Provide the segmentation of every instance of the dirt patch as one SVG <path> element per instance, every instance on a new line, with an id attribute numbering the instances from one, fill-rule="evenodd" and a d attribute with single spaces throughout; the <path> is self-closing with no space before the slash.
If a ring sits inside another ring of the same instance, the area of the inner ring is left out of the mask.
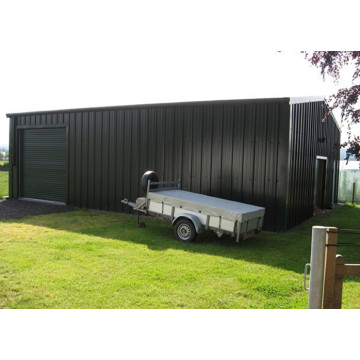
<path id="1" fill-rule="evenodd" d="M 325 209 L 315 208 L 314 211 L 313 216 L 316 216 L 326 214 L 334 210 L 334 208 L 329 209 Z"/>
<path id="2" fill-rule="evenodd" d="M 20 200 L 12 200 L 4 200 L 0 201 L 0 220 L 16 219 L 20 219 L 29 216 L 42 215 L 54 213 L 67 212 L 76 210 L 76 208 L 69 206 L 53 204 L 32 201 Z"/>

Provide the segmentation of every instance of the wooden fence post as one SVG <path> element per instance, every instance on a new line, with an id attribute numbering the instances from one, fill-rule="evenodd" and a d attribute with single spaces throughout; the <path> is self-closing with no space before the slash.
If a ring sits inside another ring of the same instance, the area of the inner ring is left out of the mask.
<path id="1" fill-rule="evenodd" d="M 322 305 L 322 309 L 334 309 L 335 293 L 335 285 L 336 263 L 337 242 L 338 234 L 338 229 L 334 227 L 327 228 L 325 253 L 324 274 L 323 296 Z"/>
<path id="2" fill-rule="evenodd" d="M 354 204 L 355 196 L 355 188 L 356 184 L 354 181 L 353 185 L 352 194 L 352 204 Z"/>
<path id="3" fill-rule="evenodd" d="M 360 276 L 360 264 L 345 264 L 344 259 L 342 255 L 336 255 L 337 251 L 338 229 L 334 227 L 326 228 L 325 252 L 324 267 L 324 277 L 323 286 L 322 309 L 341 309 L 342 303 L 342 299 L 343 277 L 348 275 L 355 276 Z M 349 233 L 359 231 L 357 230 L 341 230 Z"/>
<path id="4" fill-rule="evenodd" d="M 334 299 L 333 308 L 336 309 L 341 309 L 342 299 L 343 278 L 343 275 L 339 274 L 338 269 L 340 265 L 344 265 L 344 260 L 343 256 L 338 254 L 337 256 L 336 254 L 336 270 L 337 270 L 335 274 L 334 295 Z"/>

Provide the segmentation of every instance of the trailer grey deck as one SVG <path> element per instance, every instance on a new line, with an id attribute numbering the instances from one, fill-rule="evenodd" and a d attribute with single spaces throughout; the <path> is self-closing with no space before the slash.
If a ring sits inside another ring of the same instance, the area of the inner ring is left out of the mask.
<path id="1" fill-rule="evenodd" d="M 149 180 L 147 186 L 146 196 L 137 199 L 135 203 L 129 202 L 126 198 L 122 202 L 134 208 L 134 210 L 154 216 L 160 216 L 169 219 L 172 223 L 174 227 L 174 232 L 178 239 L 184 241 L 194 241 L 197 235 L 204 229 L 209 229 L 214 231 L 219 237 L 225 234 L 235 237 L 237 242 L 241 240 L 252 236 L 262 230 L 265 208 L 233 201 L 181 190 L 179 182 L 152 182 Z M 174 188 L 167 188 L 159 189 L 153 188 L 159 185 L 166 185 L 168 184 L 177 186 Z"/>

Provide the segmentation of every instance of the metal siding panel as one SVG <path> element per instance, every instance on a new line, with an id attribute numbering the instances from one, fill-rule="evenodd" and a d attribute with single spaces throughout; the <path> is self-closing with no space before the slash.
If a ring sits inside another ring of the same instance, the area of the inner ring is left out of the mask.
<path id="1" fill-rule="evenodd" d="M 234 129 L 233 150 L 233 154 L 232 177 L 233 177 L 232 184 L 232 198 L 238 201 L 242 201 L 243 191 L 243 182 L 242 184 L 243 176 L 244 148 L 244 127 L 245 123 L 244 110 L 244 105 L 243 104 L 235 106 L 234 115 Z"/>
<path id="2" fill-rule="evenodd" d="M 174 179 L 174 170 L 173 172 L 174 164 L 174 135 L 175 137 L 174 128 L 175 130 L 174 121 L 174 108 L 167 108 L 165 111 L 165 116 L 164 125 L 165 129 L 164 144 L 164 156 L 165 160 L 164 175 L 164 179 L 168 180 Z"/>
<path id="3" fill-rule="evenodd" d="M 108 207 L 110 211 L 116 211 L 116 133 L 117 135 L 116 128 L 115 115 L 115 111 L 110 111 L 109 116 L 109 166 L 108 175 L 109 179 L 108 181 L 109 185 L 108 192 Z"/>
<path id="4" fill-rule="evenodd" d="M 148 137 L 149 139 L 148 128 L 149 122 L 148 109 L 141 109 L 140 114 L 140 130 L 139 153 L 139 177 L 138 182 L 140 182 L 140 179 L 143 174 L 148 170 L 148 151 L 149 153 L 148 144 Z"/>
<path id="5" fill-rule="evenodd" d="M 222 154 L 221 185 L 221 195 L 223 198 L 230 199 L 232 198 L 232 179 L 233 157 L 233 147 L 234 125 L 234 109 L 232 105 L 224 105 L 223 124 L 223 129 L 222 150 Z"/>
<path id="6" fill-rule="evenodd" d="M 324 151 L 324 147 L 322 143 L 321 143 L 316 139 L 323 137 L 325 137 L 324 125 L 321 120 L 321 110 L 320 103 L 316 103 L 315 118 L 316 130 L 315 141 L 317 146 L 316 147 L 316 154 L 314 155 L 326 156 L 326 152 Z M 325 207 L 325 199 L 323 196 L 323 207 Z M 326 171 L 324 171 L 324 178 L 326 182 L 326 180 L 325 175 L 326 177 Z M 326 191 L 326 183 L 322 190 Z M 321 165 L 323 165 L 322 162 Z"/>
<path id="7" fill-rule="evenodd" d="M 211 195 L 217 197 L 221 197 L 221 188 L 222 154 L 223 118 L 223 106 L 217 106 L 219 105 L 213 107 L 213 122 L 212 155 L 211 178 Z"/>
<path id="8" fill-rule="evenodd" d="M 68 200 L 70 205 L 75 205 L 75 172 L 76 150 L 76 133 L 75 114 L 71 113 L 64 116 L 68 119 L 70 136 L 69 147 L 69 167 L 68 194 L 69 198 Z"/>
<path id="9" fill-rule="evenodd" d="M 10 157 L 13 166 L 11 166 L 12 172 L 12 194 L 14 198 L 18 198 L 20 196 L 19 191 L 19 181 L 20 183 L 19 175 L 20 163 L 19 159 L 20 155 L 20 151 L 19 149 L 20 145 L 19 132 L 17 131 L 18 121 L 19 123 L 18 117 L 15 117 L 13 121 L 13 130 L 12 135 L 13 135 L 10 140 L 13 140 L 12 157 Z"/>
<path id="10" fill-rule="evenodd" d="M 335 140 L 332 135 L 332 133 L 329 118 L 325 121 L 326 131 L 325 135 L 326 137 L 326 149 L 329 155 L 329 159 L 327 163 L 327 176 L 326 189 L 325 206 L 331 208 L 333 204 L 332 203 L 332 198 L 333 178 L 333 174 L 332 170 L 333 168 L 333 163 L 331 154 L 332 152 L 332 148 L 331 144 L 334 144 Z"/>
<path id="11" fill-rule="evenodd" d="M 183 151 L 184 125 L 183 114 L 183 108 L 177 107 L 175 110 L 175 117 L 174 130 L 175 132 L 173 140 L 174 152 L 174 165 L 173 163 L 174 171 L 174 180 L 181 179 L 182 175 L 182 171 L 183 157 L 182 155 Z"/>
<path id="12" fill-rule="evenodd" d="M 308 144 L 311 140 L 311 126 L 310 107 L 306 111 L 305 122 L 306 124 L 305 129 L 305 133 L 301 134 L 304 140 L 302 144 L 303 152 L 303 157 L 301 155 L 304 178 L 304 182 L 303 187 L 305 191 L 303 198 L 302 214 L 299 214 L 297 218 L 300 223 L 303 219 L 303 214 L 307 214 L 312 217 L 313 210 L 313 206 L 312 202 L 313 196 L 313 187 L 311 165 L 311 152 L 310 147 Z"/>
<path id="13" fill-rule="evenodd" d="M 156 108 L 155 115 L 156 113 L 156 125 L 157 123 L 156 130 L 156 171 L 161 179 L 164 179 L 164 165 L 165 155 L 164 151 L 165 141 L 165 126 L 164 122 L 165 118 L 165 113 L 164 115 L 165 109 L 163 108 Z"/>
<path id="14" fill-rule="evenodd" d="M 298 130 L 292 134 L 291 150 L 292 154 L 291 160 L 289 201 L 291 208 L 287 224 L 288 229 L 311 217 L 313 214 L 315 171 L 317 155 L 326 156 L 328 160 L 325 206 L 331 206 L 332 202 L 333 180 L 333 162 L 337 155 L 337 151 L 333 151 L 333 145 L 340 136 L 339 131 L 335 123 L 332 119 L 328 119 L 324 124 L 321 120 L 325 112 L 324 102 L 315 102 L 292 105 L 292 120 L 293 128 Z M 325 142 L 318 142 L 319 137 L 327 138 Z"/>
<path id="15" fill-rule="evenodd" d="M 302 171 L 301 165 L 299 162 L 299 155 L 302 151 L 301 146 L 301 138 L 303 134 L 300 132 L 300 127 L 306 114 L 304 116 L 304 104 L 298 104 L 298 114 L 297 114 L 299 121 L 296 122 L 295 127 L 295 132 L 294 136 L 295 144 L 293 152 L 294 172 L 295 177 L 294 178 L 294 187 L 293 191 L 295 196 L 293 200 L 293 206 L 295 209 L 299 208 L 301 213 L 301 209 L 299 205 L 299 192 L 301 188 L 301 169 Z M 292 221 L 295 225 L 298 221 L 296 212 L 292 217 L 293 217 Z"/>
<path id="16" fill-rule="evenodd" d="M 192 125 L 193 117 L 193 112 L 191 107 L 184 107 L 184 131 L 183 154 L 183 167 L 182 186 L 184 190 L 191 191 L 192 187 L 191 181 L 192 161 L 192 154 L 193 136 L 192 131 L 193 123 Z"/>
<path id="17" fill-rule="evenodd" d="M 100 208 L 104 210 L 109 210 L 109 201 L 108 203 L 109 195 L 109 140 L 110 136 L 109 129 L 109 111 L 102 111 L 102 133 L 101 156 L 101 203 Z"/>
<path id="18" fill-rule="evenodd" d="M 211 182 L 212 160 L 212 147 L 213 143 L 212 140 L 213 126 L 212 111 L 212 107 L 204 107 L 203 112 L 203 129 L 202 134 L 203 138 L 202 145 L 202 157 L 201 162 L 202 166 L 201 181 L 201 193 L 208 195 L 211 193 Z"/>
<path id="19" fill-rule="evenodd" d="M 310 128 L 310 144 L 309 149 L 310 151 L 308 160 L 311 173 L 311 177 L 310 180 L 312 185 L 311 198 L 312 199 L 309 199 L 311 203 L 311 211 L 313 214 L 314 206 L 314 193 L 315 171 L 316 158 L 317 148 L 317 142 L 316 135 L 317 131 L 315 126 L 314 119 L 316 119 L 316 114 L 315 110 L 316 106 L 316 103 L 311 103 L 309 104 L 308 115 L 310 118 L 311 123 Z M 308 215 L 311 216 L 313 215 Z"/>
<path id="20" fill-rule="evenodd" d="M 269 156 L 266 151 L 267 127 L 267 113 L 266 104 L 257 104 L 255 131 L 254 154 L 254 187 L 253 204 L 259 205 L 264 203 L 265 174 L 266 166 L 267 156 Z"/>
<path id="21" fill-rule="evenodd" d="M 149 118 L 148 123 L 148 133 L 149 135 L 147 139 L 146 138 L 148 145 L 148 151 L 147 155 L 148 159 L 148 168 L 145 170 L 151 170 L 155 171 L 156 169 L 156 144 L 157 140 L 156 135 L 157 131 L 156 114 L 155 109 L 149 109 L 149 113 L 148 114 Z"/>
<path id="22" fill-rule="evenodd" d="M 47 125 L 47 121 L 46 114 L 42 114 L 40 117 L 40 120 L 41 126 L 45 126 Z"/>
<path id="23" fill-rule="evenodd" d="M 292 202 L 292 208 L 297 208 L 298 206 L 297 201 L 298 203 L 298 196 L 296 195 L 297 191 L 298 187 L 298 154 L 300 150 L 298 144 L 299 146 L 299 126 L 300 122 L 298 121 L 293 124 L 292 131 L 293 131 L 292 135 L 292 139 L 294 144 L 294 147 L 291 153 L 293 167 L 292 171 L 293 171 L 295 176 L 289 182 L 292 186 L 291 190 L 295 195 L 292 199 L 291 204 Z M 295 114 L 300 120 L 302 117 L 302 104 L 297 104 Z M 292 214 L 292 222 L 296 223 L 296 214 Z"/>
<path id="24" fill-rule="evenodd" d="M 58 123 L 59 125 L 64 124 L 66 125 L 65 114 L 59 114 L 57 115 L 58 121 Z"/>
<path id="25" fill-rule="evenodd" d="M 66 203 L 70 205 L 69 197 L 70 181 L 70 177 L 69 173 L 70 171 L 69 166 L 70 160 L 69 162 L 70 156 L 70 141 L 71 137 L 70 134 L 69 113 L 61 115 L 57 115 L 62 119 L 62 125 L 66 126 L 67 132 L 67 148 L 66 157 L 67 163 L 66 172 L 67 180 L 66 199 Z"/>
<path id="26" fill-rule="evenodd" d="M 306 211 L 304 199 L 305 199 L 305 194 L 304 192 L 306 184 L 306 180 L 305 165 L 303 160 L 306 155 L 306 140 L 304 135 L 305 133 L 305 127 L 308 111 L 305 104 L 302 104 L 302 112 L 301 121 L 299 122 L 298 145 L 298 149 L 297 153 L 301 153 L 304 155 L 300 157 L 297 155 L 296 160 L 298 170 L 297 175 L 297 201 L 296 203 L 302 214 Z M 299 214 L 293 218 L 297 223 L 301 222 L 301 214 L 297 213 Z"/>
<path id="27" fill-rule="evenodd" d="M 89 112 L 89 123 L 88 154 L 88 176 L 87 180 L 88 186 L 87 199 L 88 207 L 92 209 L 95 208 L 94 188 L 95 186 L 95 137 L 96 131 L 95 112 Z"/>
<path id="28" fill-rule="evenodd" d="M 329 159 L 327 163 L 327 177 L 326 188 L 325 205 L 328 209 L 332 207 L 332 201 L 333 175 L 332 171 L 333 167 L 333 163 L 332 159 Z M 325 136 L 326 138 L 326 150 L 330 156 L 329 157 L 331 156 L 332 149 L 330 143 L 334 144 L 334 140 L 332 135 L 330 123 L 328 118 L 324 123 L 326 128 Z"/>
<path id="29" fill-rule="evenodd" d="M 18 158 L 18 152 L 16 146 L 16 142 L 15 138 L 16 134 L 15 125 L 15 119 L 16 118 L 12 117 L 9 120 L 9 198 L 12 199 L 17 198 L 17 191 L 14 190 L 18 188 L 18 183 L 16 177 L 14 176 L 17 172 L 17 165 L 16 167 L 17 162 L 18 161 L 14 160 Z"/>
<path id="30" fill-rule="evenodd" d="M 193 135 L 192 140 L 192 158 L 191 167 L 192 165 L 191 172 L 191 187 L 192 191 L 197 193 L 201 193 L 201 184 L 202 170 L 201 166 L 202 144 L 203 143 L 202 138 L 202 132 L 203 128 L 202 123 L 202 107 L 193 107 L 193 124 L 192 131 Z"/>
<path id="31" fill-rule="evenodd" d="M 276 223 L 276 231 L 285 231 L 287 224 L 287 207 L 288 187 L 289 173 L 288 175 L 289 165 L 289 147 L 290 113 L 290 107 L 288 103 L 281 103 L 279 111 L 279 124 L 278 153 L 277 176 L 276 201 L 277 220 Z"/>
<path id="32" fill-rule="evenodd" d="M 124 119 L 124 157 L 123 180 L 124 178 L 123 190 L 126 197 L 131 197 L 132 192 L 131 191 L 132 188 L 131 183 L 131 110 L 125 110 Z"/>
<path id="33" fill-rule="evenodd" d="M 131 152 L 129 155 L 131 159 L 131 168 L 130 172 L 131 184 L 131 194 L 130 192 L 131 199 L 135 199 L 139 196 L 140 190 L 140 182 L 139 159 L 139 118 L 140 114 L 138 109 L 137 109 L 130 112 L 131 119 L 131 138 L 128 140 L 131 142 L 130 146 Z"/>
<path id="34" fill-rule="evenodd" d="M 340 133 L 332 117 L 329 115 L 326 121 L 328 125 L 328 129 L 329 139 L 331 139 L 327 142 L 328 148 L 328 153 L 332 155 L 328 157 L 330 158 L 328 162 L 329 167 L 328 168 L 328 183 L 327 181 L 328 189 L 328 195 L 326 201 L 326 206 L 331 207 L 337 203 L 337 180 L 338 172 L 335 166 L 335 162 L 339 161 L 340 156 L 339 153 L 340 137 Z"/>
<path id="35" fill-rule="evenodd" d="M 82 153 L 81 162 L 82 160 L 81 169 L 81 199 L 80 206 L 84 208 L 88 207 L 88 184 L 89 180 L 88 171 L 89 146 L 89 113 L 85 111 L 82 115 L 82 120 L 81 149 L 81 155 Z"/>
<path id="36" fill-rule="evenodd" d="M 302 162 L 303 156 L 299 157 L 297 154 L 301 153 L 305 154 L 305 147 L 303 143 L 304 139 L 304 136 L 302 136 L 304 133 L 304 123 L 307 117 L 306 114 L 307 112 L 304 104 L 301 104 L 301 116 L 298 124 L 297 145 L 298 143 L 297 149 L 295 152 L 296 156 L 295 160 L 297 165 L 296 168 L 298 169 L 296 177 L 296 202 L 295 202 L 297 209 L 298 207 L 302 213 L 304 210 L 303 201 L 303 197 L 302 193 L 304 189 L 305 182 L 304 175 L 304 167 Z M 294 221 L 295 220 L 297 224 L 300 220 L 299 215 L 294 217 Z"/>
<path id="37" fill-rule="evenodd" d="M 252 104 L 246 104 L 245 109 L 245 117 L 244 140 L 244 152 L 243 173 L 243 177 L 242 181 L 243 185 L 242 198 L 245 203 L 251 204 L 253 201 L 254 170 L 254 162 L 255 140 L 255 134 L 256 104 L 250 103 Z"/>
<path id="38" fill-rule="evenodd" d="M 266 159 L 265 176 L 264 199 L 263 206 L 265 206 L 266 211 L 266 215 L 264 219 L 264 224 L 268 230 L 273 230 L 276 219 L 276 190 L 277 180 L 276 173 L 278 157 L 277 156 L 278 131 L 279 115 L 279 103 L 268 104 L 267 117 L 266 146 Z"/>
<path id="39" fill-rule="evenodd" d="M 312 163 L 311 158 L 312 160 L 312 143 L 314 142 L 312 138 L 312 119 L 310 115 L 311 107 L 308 110 L 307 122 L 306 133 L 304 137 L 305 139 L 306 137 L 305 152 L 306 152 L 304 157 L 305 161 L 306 173 L 307 182 L 306 186 L 307 190 L 306 197 L 306 211 L 310 216 L 313 211 L 313 195 L 314 187 Z"/>
<path id="40" fill-rule="evenodd" d="M 124 123 L 125 125 L 124 116 L 124 111 L 117 111 L 116 114 L 116 210 L 124 210 L 124 206 L 121 204 L 121 200 L 130 195 L 124 193 Z"/>
<path id="41" fill-rule="evenodd" d="M 75 113 L 75 120 L 74 118 L 76 132 L 74 136 L 75 140 L 75 167 L 74 182 L 75 200 L 74 202 L 75 206 L 82 207 L 82 191 L 83 187 L 82 180 L 82 168 L 83 164 L 82 155 L 82 130 L 83 124 L 82 117 L 82 113 Z"/>
<path id="42" fill-rule="evenodd" d="M 94 170 L 95 174 L 94 185 L 94 205 L 95 209 L 101 209 L 102 199 L 101 200 L 102 190 L 102 162 L 101 164 L 102 158 L 102 144 L 103 140 L 102 127 L 102 112 L 99 111 L 95 113 L 95 153 Z"/>

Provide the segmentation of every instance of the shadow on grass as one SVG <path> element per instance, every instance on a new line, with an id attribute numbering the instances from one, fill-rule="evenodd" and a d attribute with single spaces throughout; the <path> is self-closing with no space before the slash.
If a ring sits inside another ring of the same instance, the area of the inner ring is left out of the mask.
<path id="1" fill-rule="evenodd" d="M 154 251 L 161 251 L 172 249 L 195 253 L 246 261 L 284 269 L 303 274 L 305 264 L 310 261 L 311 238 L 311 229 L 313 225 L 332 226 L 340 228 L 360 228 L 360 207 L 345 205 L 324 215 L 315 217 L 291 231 L 284 233 L 263 232 L 250 239 L 237 244 L 234 239 L 224 236 L 219 239 L 212 231 L 204 231 L 194 243 L 184 243 L 176 240 L 172 232 L 172 228 L 169 222 L 163 220 L 146 217 L 141 218 L 146 224 L 145 228 L 138 228 L 136 216 L 117 213 L 109 213 L 97 211 L 76 211 L 76 212 L 24 218 L 16 222 L 45 227 L 109 239 L 143 245 Z M 348 247 L 339 251 L 345 258 L 345 262 L 360 263 L 360 248 Z M 351 240 L 360 243 L 360 236 Z M 346 242 L 342 238 L 339 242 Z"/>

